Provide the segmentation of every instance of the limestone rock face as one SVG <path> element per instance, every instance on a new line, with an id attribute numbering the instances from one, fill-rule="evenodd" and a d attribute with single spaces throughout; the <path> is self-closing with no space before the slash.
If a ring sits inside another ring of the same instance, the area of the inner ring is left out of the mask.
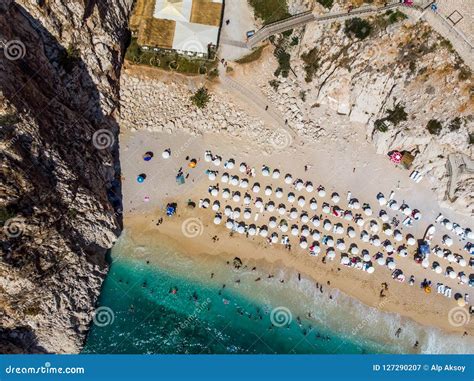
<path id="1" fill-rule="evenodd" d="M 133 0 L 16 0 L 2 0 L 0 8 L 0 40 L 3 48 L 0 52 L 0 91 L 1 159 L 0 204 L 3 227 L 0 231 L 3 253 L 0 263 L 0 347 L 1 353 L 62 352 L 72 353 L 80 351 L 91 322 L 102 282 L 108 270 L 105 255 L 121 231 L 120 204 L 120 181 L 116 177 L 119 162 L 117 153 L 118 129 L 115 118 L 119 103 L 119 79 L 124 49 L 128 36 L 126 26 Z"/>

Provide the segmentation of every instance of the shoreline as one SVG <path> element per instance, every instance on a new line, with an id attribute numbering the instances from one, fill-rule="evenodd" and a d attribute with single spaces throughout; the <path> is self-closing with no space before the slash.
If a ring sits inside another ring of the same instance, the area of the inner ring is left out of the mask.
<path id="1" fill-rule="evenodd" d="M 360 272 L 354 274 L 352 270 L 341 267 L 340 271 L 334 268 L 329 269 L 317 267 L 308 267 L 306 258 L 299 256 L 288 257 L 284 255 L 277 257 L 275 255 L 283 254 L 287 251 L 277 248 L 256 248 L 250 251 L 254 245 L 249 242 L 245 242 L 245 238 L 235 237 L 228 240 L 223 244 L 214 244 L 211 238 L 216 231 L 212 226 L 205 223 L 205 233 L 201 236 L 188 239 L 181 239 L 181 222 L 168 220 L 155 230 L 150 222 L 150 218 L 155 218 L 159 214 L 151 213 L 144 215 L 130 215 L 125 218 L 125 225 L 135 242 L 141 242 L 140 246 L 153 245 L 153 242 L 172 246 L 193 259 L 204 259 L 210 257 L 214 260 L 228 261 L 231 266 L 235 257 L 240 258 L 244 266 L 254 266 L 274 276 L 278 269 L 283 269 L 294 273 L 295 278 L 298 273 L 323 287 L 324 293 L 340 292 L 368 307 L 374 308 L 381 312 L 399 315 L 402 319 L 407 318 L 426 327 L 436 328 L 445 333 L 458 335 L 461 340 L 465 331 L 471 340 L 474 333 L 474 328 L 471 324 L 460 327 L 455 327 L 450 324 L 447 317 L 449 311 L 453 306 L 453 302 L 439 295 L 434 295 L 436 299 L 424 298 L 421 290 L 410 294 L 410 304 L 399 300 L 404 293 L 396 289 L 396 284 L 390 281 L 387 297 L 379 298 L 378 280 L 382 282 L 387 278 L 382 276 L 378 278 L 376 282 L 372 275 L 367 275 L 364 280 L 357 277 Z M 184 213 L 181 217 L 187 217 Z M 319 266 L 323 265 L 318 261 Z"/>

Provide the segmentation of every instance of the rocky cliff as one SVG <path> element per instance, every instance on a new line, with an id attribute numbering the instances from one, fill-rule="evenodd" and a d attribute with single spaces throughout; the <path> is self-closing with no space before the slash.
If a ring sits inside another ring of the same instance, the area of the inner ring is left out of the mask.
<path id="1" fill-rule="evenodd" d="M 125 44 L 128 38 L 127 21 L 133 0 L 3 0 L 0 5 L 0 80 L 1 172 L 0 192 L 2 256 L 0 263 L 0 352 L 78 352 L 81 348 L 92 319 L 100 288 L 108 268 L 105 256 L 120 232 L 120 189 L 118 149 L 118 126 L 114 119 L 118 108 L 119 78 Z"/>

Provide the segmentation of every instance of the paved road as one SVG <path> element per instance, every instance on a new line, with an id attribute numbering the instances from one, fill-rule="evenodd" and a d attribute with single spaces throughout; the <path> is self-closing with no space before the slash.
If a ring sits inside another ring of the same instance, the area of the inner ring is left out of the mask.
<path id="1" fill-rule="evenodd" d="M 390 9 L 394 9 L 403 5 L 398 2 L 382 7 L 361 7 L 354 10 L 349 13 L 345 12 L 331 13 L 319 16 L 314 15 L 311 11 L 305 12 L 291 17 L 265 26 L 259 30 L 248 40 L 247 44 L 249 48 L 252 48 L 259 43 L 272 35 L 284 32 L 307 24 L 311 22 L 317 22 L 321 23 L 326 22 L 331 22 L 335 20 L 344 20 L 362 16 L 367 16 L 376 13 L 385 12 Z"/>

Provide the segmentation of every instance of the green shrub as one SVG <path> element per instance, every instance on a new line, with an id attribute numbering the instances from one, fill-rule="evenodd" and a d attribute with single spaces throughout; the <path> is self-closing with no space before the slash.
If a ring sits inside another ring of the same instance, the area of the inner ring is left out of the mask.
<path id="1" fill-rule="evenodd" d="M 288 77 L 290 69 L 290 61 L 291 55 L 284 50 L 278 47 L 275 50 L 275 55 L 277 59 L 279 65 L 274 74 L 277 77 L 281 75 L 281 76 L 285 78 Z"/>
<path id="2" fill-rule="evenodd" d="M 332 6 L 334 1 L 332 0 L 317 0 L 318 2 L 319 3 L 326 8 L 330 9 Z"/>
<path id="3" fill-rule="evenodd" d="M 359 39 L 362 40 L 369 36 L 372 30 L 372 26 L 368 21 L 358 18 L 347 20 L 345 22 L 345 29 L 344 31 L 346 35 L 350 37 L 354 36 Z"/>
<path id="4" fill-rule="evenodd" d="M 397 11 L 391 13 L 388 18 L 388 23 L 390 24 L 394 24 L 405 19 L 407 19 L 407 16 L 403 13 L 398 10 L 395 10 Z"/>
<path id="5" fill-rule="evenodd" d="M 456 131 L 460 129 L 462 120 L 461 119 L 460 117 L 455 117 L 450 123 L 448 127 L 450 131 Z"/>
<path id="6" fill-rule="evenodd" d="M 381 132 L 386 132 L 388 131 L 388 127 L 386 123 L 385 124 L 385 119 L 379 119 L 375 121 L 374 125 L 375 129 Z"/>
<path id="7" fill-rule="evenodd" d="M 193 104 L 200 108 L 204 108 L 207 104 L 209 101 L 211 96 L 210 95 L 206 87 L 200 87 L 192 97 L 191 95 L 191 100 Z"/>
<path id="8" fill-rule="evenodd" d="M 261 57 L 263 50 L 265 46 L 261 46 L 256 49 L 255 49 L 247 55 L 235 61 L 235 62 L 240 64 L 244 64 L 256 61 Z"/>
<path id="9" fill-rule="evenodd" d="M 267 24 L 284 19 L 290 16 L 288 9 L 287 0 L 248 0 L 249 4 L 251 5 L 254 10 L 255 16 L 263 20 L 263 24 Z"/>
<path id="10" fill-rule="evenodd" d="M 0 115 L 0 126 L 9 126 L 14 125 L 20 121 L 20 119 L 18 115 L 14 113 L 8 113 L 10 114 Z"/>
<path id="11" fill-rule="evenodd" d="M 280 84 L 281 83 L 277 80 L 273 80 L 269 81 L 270 86 L 276 91 L 277 91 Z"/>
<path id="12" fill-rule="evenodd" d="M 318 52 L 317 48 L 314 48 L 300 56 L 305 64 L 304 69 L 306 72 L 305 82 L 311 82 L 314 76 L 319 68 L 319 61 Z"/>
<path id="13" fill-rule="evenodd" d="M 433 119 L 428 122 L 426 127 L 430 134 L 435 135 L 439 135 L 442 129 L 442 125 L 438 120 L 434 119 Z"/>
<path id="14" fill-rule="evenodd" d="M 400 122 L 408 120 L 407 119 L 407 114 L 405 111 L 404 106 L 403 106 L 399 103 L 397 104 L 396 104 L 393 110 L 388 109 L 387 111 L 388 115 L 385 119 L 389 121 L 395 125 L 396 127 Z"/>
<path id="15" fill-rule="evenodd" d="M 64 68 L 64 70 L 68 73 L 72 72 L 73 69 L 80 60 L 81 59 L 80 54 L 80 50 L 74 46 L 75 45 L 70 44 L 67 49 L 63 50 L 60 55 L 59 60 L 60 65 Z"/>

